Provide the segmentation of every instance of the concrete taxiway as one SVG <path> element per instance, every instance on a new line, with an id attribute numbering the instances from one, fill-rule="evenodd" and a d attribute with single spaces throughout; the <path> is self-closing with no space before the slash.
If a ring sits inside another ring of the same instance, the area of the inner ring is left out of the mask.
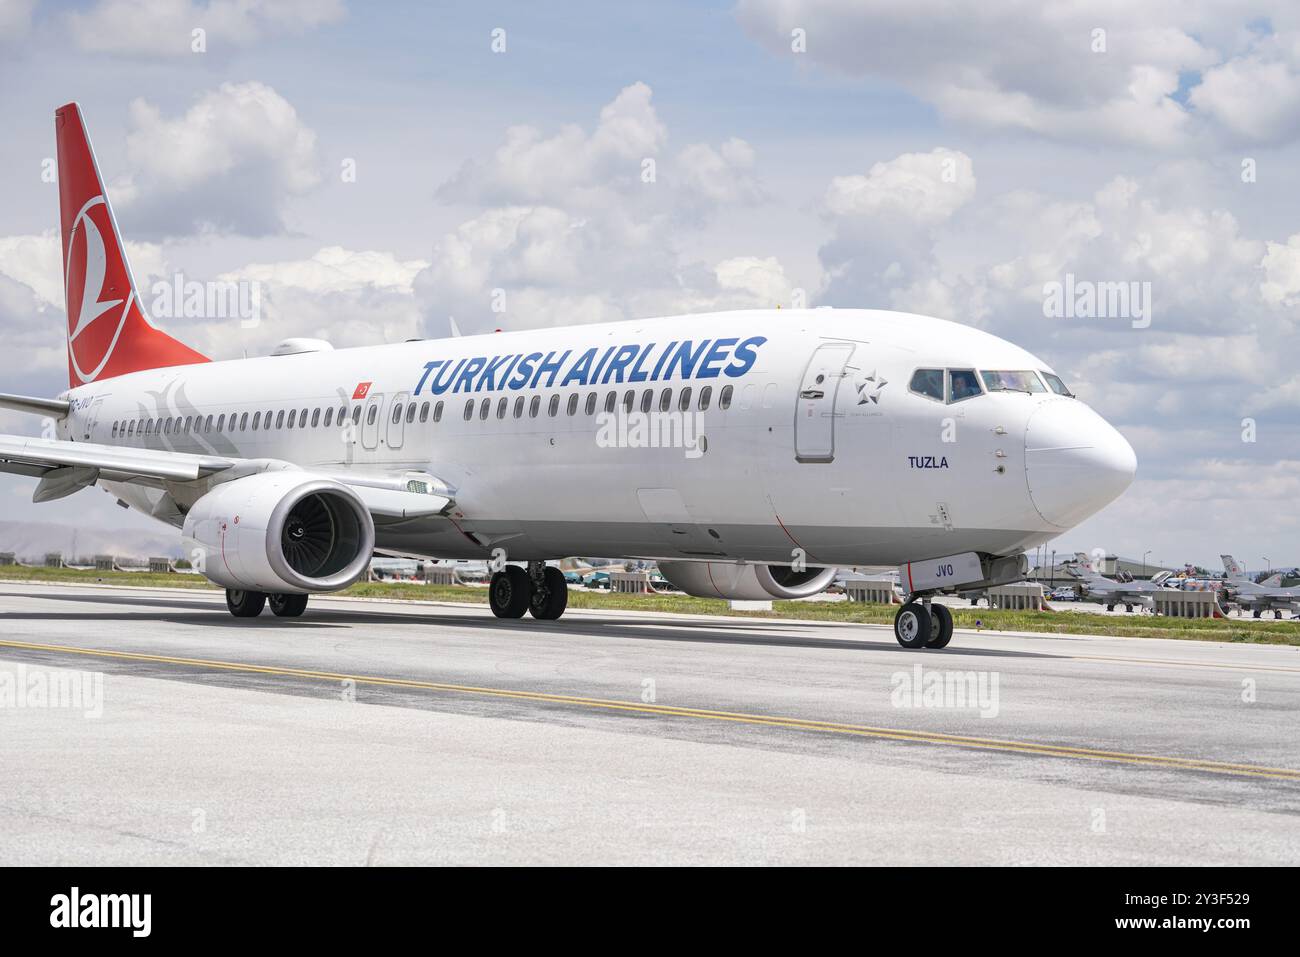
<path id="1" fill-rule="evenodd" d="M 1018 637 L 958 632 L 945 652 L 913 652 L 898 648 L 888 627 L 573 610 L 559 622 L 498 621 L 484 607 L 315 599 L 302 620 L 234 620 L 217 593 L 34 584 L 0 584 L 0 857 L 2 864 L 402 863 L 1293 864 L 1300 860 L 1300 648 L 1073 636 Z"/>

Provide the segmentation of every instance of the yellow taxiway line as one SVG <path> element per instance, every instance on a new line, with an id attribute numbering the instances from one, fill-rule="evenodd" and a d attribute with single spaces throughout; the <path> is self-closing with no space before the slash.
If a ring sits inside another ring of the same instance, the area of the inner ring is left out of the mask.
<path id="1" fill-rule="evenodd" d="M 773 716 L 529 691 L 475 686 L 244 663 L 5 640 L 0 640 L 0 648 L 85 656 L 254 674 L 260 674 L 334 682 L 350 681 L 357 684 L 492 697 L 659 716 L 725 722 L 954 747 L 1212 773 L 1300 781 L 1300 770 L 1169 756 L 1123 752 L 1004 739 L 998 739 L 779 716 Z"/>

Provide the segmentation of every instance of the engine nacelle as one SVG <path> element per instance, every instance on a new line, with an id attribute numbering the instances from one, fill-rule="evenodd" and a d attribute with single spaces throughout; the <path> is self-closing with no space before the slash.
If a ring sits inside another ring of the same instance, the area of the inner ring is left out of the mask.
<path id="1" fill-rule="evenodd" d="M 282 594 L 296 594 L 343 589 L 359 579 L 367 569 L 376 542 L 372 515 L 354 491 L 337 481 L 294 470 L 256 474 L 218 485 L 197 500 L 186 516 L 183 529 L 185 548 L 198 569 L 212 582 L 227 588 Z"/>
<path id="2" fill-rule="evenodd" d="M 763 600 L 804 598 L 820 593 L 834 582 L 836 568 L 807 568 L 799 572 L 788 566 L 724 562 L 666 561 L 658 563 L 660 573 L 674 586 L 692 596 L 738 600 Z"/>

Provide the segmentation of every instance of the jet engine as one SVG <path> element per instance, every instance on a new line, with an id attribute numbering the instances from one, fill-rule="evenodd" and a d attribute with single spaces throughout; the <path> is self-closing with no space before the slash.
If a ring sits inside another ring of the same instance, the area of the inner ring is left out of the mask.
<path id="1" fill-rule="evenodd" d="M 674 586 L 692 596 L 744 600 L 794 599 L 808 597 L 824 591 L 834 580 L 836 569 L 819 567 L 797 571 L 791 566 L 722 562 L 666 561 L 658 563 L 660 573 Z"/>
<path id="2" fill-rule="evenodd" d="M 366 572 L 374 547 L 376 531 L 369 511 L 354 491 L 339 482 L 298 470 L 259 473 L 218 485 L 197 500 L 184 519 L 183 534 L 188 556 L 210 581 L 227 588 L 284 595 L 337 590 L 349 586 Z"/>

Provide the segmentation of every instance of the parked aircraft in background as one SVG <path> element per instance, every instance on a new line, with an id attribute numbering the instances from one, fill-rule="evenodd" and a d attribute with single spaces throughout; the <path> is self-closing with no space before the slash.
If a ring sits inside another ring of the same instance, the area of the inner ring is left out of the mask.
<path id="1" fill-rule="evenodd" d="M 1265 611 L 1272 610 L 1275 618 L 1281 619 L 1283 610 L 1289 611 L 1293 617 L 1300 616 L 1300 587 L 1282 587 L 1280 575 L 1272 576 L 1263 583 L 1256 583 L 1247 574 L 1240 564 L 1230 555 L 1221 555 L 1227 576 L 1226 588 L 1230 599 L 1244 610 L 1250 610 L 1254 618 L 1260 618 Z"/>
<path id="2" fill-rule="evenodd" d="M 310 594 L 343 589 L 365 574 L 372 555 L 494 561 L 489 604 L 499 617 L 557 619 L 568 604 L 564 574 L 546 561 L 579 554 L 655 560 L 666 579 L 688 594 L 735 599 L 800 598 L 825 590 L 840 566 L 897 564 L 907 600 L 895 618 L 895 636 L 905 648 L 944 647 L 952 635 L 952 615 L 929 597 L 944 589 L 985 587 L 1023 577 L 1026 551 L 1061 534 L 1114 500 L 1133 480 L 1137 460 L 1127 440 L 1069 390 L 1046 361 L 975 328 L 917 315 L 869 310 L 755 310 L 540 329 L 340 350 L 321 340 L 287 339 L 270 356 L 214 362 L 159 330 L 147 318 L 76 104 L 55 111 L 70 387 L 54 399 L 0 395 L 0 405 L 55 419 L 56 438 L 0 436 L 0 469 L 39 479 L 33 498 L 45 502 L 96 485 L 124 504 L 176 527 L 196 568 L 224 589 L 235 616 L 302 615 Z"/>
<path id="3" fill-rule="evenodd" d="M 1136 605 L 1153 610 L 1155 593 L 1166 589 L 1162 583 L 1169 575 L 1168 571 L 1160 572 L 1149 581 L 1141 580 L 1122 582 L 1102 576 L 1091 559 L 1086 553 L 1078 552 L 1074 561 L 1062 565 L 1066 572 L 1077 579 L 1076 592 L 1083 600 L 1101 603 L 1110 611 L 1122 604 L 1130 613 Z"/>

